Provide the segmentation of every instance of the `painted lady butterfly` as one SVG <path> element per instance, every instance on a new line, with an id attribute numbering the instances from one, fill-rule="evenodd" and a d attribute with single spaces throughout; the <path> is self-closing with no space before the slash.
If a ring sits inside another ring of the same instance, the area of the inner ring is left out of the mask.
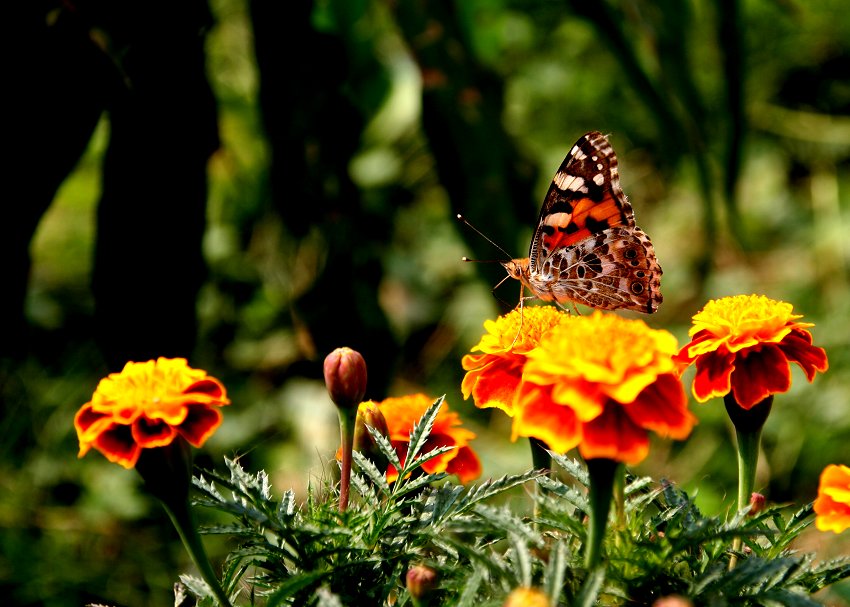
<path id="1" fill-rule="evenodd" d="M 598 132 L 588 132 L 577 141 L 555 175 L 545 198 L 527 258 L 515 259 L 502 263 L 511 277 L 518 280 L 538 298 L 563 304 L 578 303 L 600 309 L 628 309 L 648 313 L 655 313 L 662 301 L 660 278 L 662 271 L 649 238 L 635 223 L 632 207 L 620 186 L 617 157 L 605 136 Z"/>

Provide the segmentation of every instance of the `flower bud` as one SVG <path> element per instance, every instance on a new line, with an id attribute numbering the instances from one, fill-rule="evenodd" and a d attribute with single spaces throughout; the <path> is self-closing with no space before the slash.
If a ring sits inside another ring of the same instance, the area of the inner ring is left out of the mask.
<path id="1" fill-rule="evenodd" d="M 750 508 L 749 515 L 753 516 L 761 512 L 765 509 L 766 501 L 765 495 L 756 492 L 752 492 L 750 500 Z"/>
<path id="2" fill-rule="evenodd" d="M 503 607 L 549 607 L 550 605 L 548 598 L 542 591 L 532 588 L 517 588 L 510 593 L 503 604 Z"/>
<path id="3" fill-rule="evenodd" d="M 347 347 L 336 349 L 325 358 L 323 368 L 326 386 L 332 401 L 341 409 L 355 409 L 364 398 L 367 380 L 367 370 L 365 361 L 360 353 Z"/>
<path id="4" fill-rule="evenodd" d="M 414 566 L 409 569 L 406 575 L 406 586 L 415 605 L 423 605 L 428 597 L 435 588 L 437 581 L 437 573 L 432 569 L 424 565 L 419 564 Z"/>
<path id="5" fill-rule="evenodd" d="M 375 440 L 365 427 L 369 425 L 385 437 L 389 438 L 389 429 L 383 414 L 375 401 L 366 401 L 359 405 L 355 424 L 353 448 L 371 460 L 380 470 L 385 471 L 388 461 L 377 445 Z"/>

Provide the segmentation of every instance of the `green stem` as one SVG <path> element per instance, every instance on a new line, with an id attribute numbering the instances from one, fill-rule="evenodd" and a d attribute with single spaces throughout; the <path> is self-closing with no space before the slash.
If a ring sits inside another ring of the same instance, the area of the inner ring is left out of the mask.
<path id="1" fill-rule="evenodd" d="M 729 393 L 724 398 L 724 404 L 736 430 L 737 446 L 738 480 L 737 510 L 741 511 L 748 506 L 755 486 L 755 480 L 759 454 L 762 430 L 772 407 L 773 396 L 769 396 L 765 399 L 747 410 L 739 406 L 733 394 Z M 733 569 L 737 563 L 737 554 L 741 549 L 743 540 L 739 537 L 733 538 L 732 549 L 733 553 L 730 558 L 729 569 Z"/>
<path id="2" fill-rule="evenodd" d="M 195 526 L 192 514 L 188 506 L 188 502 L 184 501 L 171 505 L 165 500 L 160 501 L 175 527 L 186 549 L 201 575 L 214 594 L 219 603 L 224 607 L 232 607 L 229 598 L 221 587 L 216 574 L 208 559 L 199 535 Z"/>
<path id="3" fill-rule="evenodd" d="M 548 452 L 546 443 L 537 438 L 531 437 L 529 441 L 531 449 L 533 468 L 536 470 L 544 470 L 547 474 L 551 473 L 552 463 L 552 459 Z"/>
<path id="4" fill-rule="evenodd" d="M 339 506 L 339 511 L 343 512 L 347 510 L 349 499 L 351 470 L 352 464 L 352 456 L 357 408 L 354 406 L 353 410 L 338 408 L 339 416 L 342 451 Z"/>
<path id="5" fill-rule="evenodd" d="M 596 459 L 587 459 L 587 464 L 590 481 L 590 508 L 587 545 L 585 555 L 585 566 L 589 570 L 595 567 L 601 559 L 601 549 L 609 513 L 615 480 L 618 471 L 621 467 L 620 463 L 614 460 L 600 458 Z"/>

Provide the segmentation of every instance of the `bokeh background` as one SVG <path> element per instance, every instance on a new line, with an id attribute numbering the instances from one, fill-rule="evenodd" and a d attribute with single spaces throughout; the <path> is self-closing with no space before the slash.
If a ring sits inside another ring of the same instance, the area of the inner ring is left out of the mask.
<path id="1" fill-rule="evenodd" d="M 461 357 L 480 337 L 484 320 L 511 309 L 519 297 L 516 283 L 492 289 L 505 275 L 499 264 L 464 264 L 461 256 L 497 261 L 504 255 L 453 218 L 459 212 L 514 256 L 525 256 L 538 209 L 552 175 L 574 141 L 589 129 L 606 132 L 619 157 L 622 183 L 664 269 L 662 308 L 646 321 L 686 342 L 691 317 L 711 297 L 756 292 L 793 303 L 829 356 L 830 370 L 810 385 L 795 367 L 791 393 L 777 397 L 765 434 L 757 484 L 772 502 L 802 504 L 814 498 L 819 473 L 827 463 L 850 463 L 850 15 L 843 0 L 654 1 L 346 0 L 289 3 L 266 0 L 113 5 L 106 2 L 36 2 L 23 11 L 9 94 L 20 103 L 8 168 L 11 182 L 3 206 L 3 271 L 6 277 L 25 274 L 28 243 L 32 262 L 21 306 L 4 294 L 0 471 L 0 594 L 12 606 L 167 605 L 177 573 L 192 570 L 165 515 L 140 490 L 137 476 L 93 454 L 79 461 L 72 417 L 103 376 L 131 357 L 182 354 L 226 383 L 232 399 L 223 426 L 197 457 L 201 466 L 218 466 L 224 454 L 268 471 L 277 491 L 293 487 L 301 497 L 328 477 L 336 441 L 335 412 L 321 383 L 321 360 L 336 345 L 363 351 L 370 368 L 369 398 L 417 392 L 446 396 L 473 430 L 486 477 L 530 468 L 527 444 L 509 444 L 509 422 L 498 412 L 478 411 L 460 396 Z M 674 480 L 693 492 L 704 511 L 722 514 L 733 506 L 736 477 L 732 435 L 719 401 L 693 406 L 701 422 L 685 444 L 658 443 L 637 471 Z M 849 538 L 810 531 L 797 547 L 826 557 L 850 553 Z M 218 558 L 229 548 L 220 538 L 210 538 L 210 552 Z M 822 599 L 849 605 L 847 586 Z"/>

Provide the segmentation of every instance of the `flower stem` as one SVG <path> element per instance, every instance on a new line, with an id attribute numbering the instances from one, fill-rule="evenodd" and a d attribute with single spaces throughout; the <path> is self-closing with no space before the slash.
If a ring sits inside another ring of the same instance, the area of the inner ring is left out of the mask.
<path id="1" fill-rule="evenodd" d="M 231 607 L 230 600 L 222 588 L 205 552 L 202 542 L 195 526 L 192 514 L 186 501 L 173 504 L 169 504 L 167 500 L 160 501 L 176 529 L 188 553 L 205 581 L 222 607 Z"/>
<path id="2" fill-rule="evenodd" d="M 352 464 L 352 455 L 357 407 L 352 410 L 340 407 L 338 408 L 340 424 L 340 430 L 342 450 L 339 504 L 339 511 L 343 512 L 347 509 L 349 500 L 351 470 Z"/>
<path id="3" fill-rule="evenodd" d="M 607 524 L 615 480 L 618 471 L 621 465 L 617 461 L 603 458 L 587 459 L 587 464 L 590 481 L 590 506 L 588 536 L 585 557 L 585 566 L 589 570 L 595 567 L 600 561 L 602 542 Z"/>
<path id="4" fill-rule="evenodd" d="M 755 486 L 755 478 L 758 461 L 761 437 L 763 427 L 771 410 L 773 397 L 769 396 L 748 410 L 741 408 L 736 401 L 733 394 L 729 393 L 724 398 L 724 404 L 736 430 L 737 446 L 738 480 L 737 510 L 741 511 L 748 506 Z M 741 550 L 742 540 L 739 536 L 733 539 L 732 548 L 733 553 L 730 558 L 729 569 L 733 569 L 737 563 L 737 553 Z"/>
<path id="5" fill-rule="evenodd" d="M 551 471 L 552 465 L 552 459 L 548 452 L 546 443 L 537 438 L 531 437 L 530 436 L 529 441 L 531 449 L 533 469 L 538 470 L 544 470 L 548 475 Z"/>

